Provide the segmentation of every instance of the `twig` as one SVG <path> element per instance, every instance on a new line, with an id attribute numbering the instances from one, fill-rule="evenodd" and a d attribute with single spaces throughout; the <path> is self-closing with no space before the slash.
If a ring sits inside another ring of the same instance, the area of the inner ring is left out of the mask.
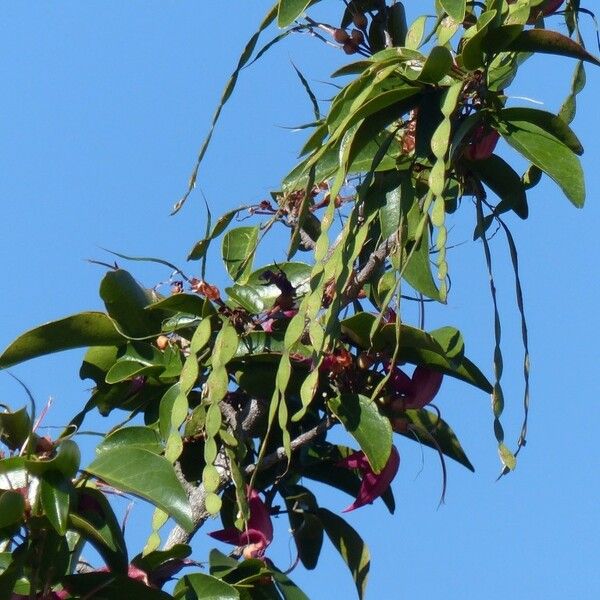
<path id="1" fill-rule="evenodd" d="M 180 465 L 176 462 L 175 469 L 177 475 L 188 495 L 192 510 L 192 519 L 194 526 L 191 532 L 187 532 L 179 526 L 175 526 L 171 531 L 164 545 L 164 549 L 168 550 L 177 544 L 187 544 L 204 523 L 211 516 L 206 509 L 206 494 L 203 484 L 195 485 L 187 481 L 184 476 Z M 326 416 L 320 423 L 310 430 L 300 435 L 291 442 L 291 449 L 294 451 L 312 442 L 334 425 L 335 421 Z M 257 468 L 260 472 L 276 464 L 285 458 L 285 449 L 280 447 L 266 457 L 257 465 L 249 465 L 245 470 L 246 475 L 252 474 Z M 220 479 L 217 492 L 222 490 L 230 481 L 230 475 L 225 454 L 220 452 L 214 465 L 219 475 Z M 226 418 L 232 426 L 231 419 L 236 419 L 228 407 L 224 410 Z M 242 425 L 244 431 L 248 431 L 244 425 L 251 425 L 245 418 Z M 257 408 L 257 413 L 264 412 Z"/>

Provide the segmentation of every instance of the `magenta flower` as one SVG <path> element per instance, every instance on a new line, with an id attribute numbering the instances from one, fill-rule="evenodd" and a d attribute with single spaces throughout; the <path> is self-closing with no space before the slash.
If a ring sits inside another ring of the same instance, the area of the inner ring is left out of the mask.
<path id="1" fill-rule="evenodd" d="M 338 463 L 338 466 L 350 469 L 358 469 L 361 473 L 362 478 L 361 485 L 356 500 L 341 512 L 348 512 L 372 503 L 386 491 L 394 478 L 399 468 L 400 458 L 398 451 L 395 446 L 392 445 L 390 456 L 383 470 L 379 474 L 374 473 L 363 451 L 358 451 L 350 455 Z"/>
<path id="2" fill-rule="evenodd" d="M 467 158 L 474 161 L 479 160 L 484 160 L 490 158 L 500 138 L 500 134 L 495 130 L 484 124 L 480 124 L 475 129 L 470 143 L 465 150 L 465 154 Z"/>
<path id="3" fill-rule="evenodd" d="M 389 379 L 389 383 L 391 387 L 393 396 L 392 401 L 392 409 L 396 410 L 417 409 L 421 409 L 432 401 L 440 389 L 443 377 L 443 374 L 421 366 L 417 366 L 414 371 L 412 378 L 408 377 L 400 368 L 395 368 Z"/>
<path id="4" fill-rule="evenodd" d="M 273 539 L 273 528 L 269 509 L 261 499 L 257 491 L 253 489 L 249 489 L 249 503 L 250 517 L 245 531 L 240 531 L 234 527 L 230 527 L 207 534 L 215 539 L 227 543 L 243 548 L 243 558 L 261 558 L 264 554 L 266 549 Z"/>

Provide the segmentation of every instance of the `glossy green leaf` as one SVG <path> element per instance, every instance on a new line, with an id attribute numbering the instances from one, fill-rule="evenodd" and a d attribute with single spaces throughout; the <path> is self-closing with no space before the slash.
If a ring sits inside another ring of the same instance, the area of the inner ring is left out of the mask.
<path id="1" fill-rule="evenodd" d="M 96 453 L 99 454 L 119 448 L 140 448 L 156 454 L 160 454 L 164 450 L 159 435 L 154 428 L 140 426 L 134 426 L 130 427 L 123 427 L 115 430 L 102 440 L 102 441 L 96 448 Z"/>
<path id="2" fill-rule="evenodd" d="M 498 123 L 498 130 L 506 141 L 521 154 L 546 173 L 557 183 L 571 202 L 577 207 L 582 207 L 585 200 L 585 184 L 581 165 L 576 155 L 558 139 L 537 125 L 525 120 L 512 120 Z"/>
<path id="3" fill-rule="evenodd" d="M 59 445 L 55 456 L 49 459 L 36 457 L 32 455 L 30 459 L 25 459 L 25 464 L 29 472 L 36 475 L 41 476 L 50 471 L 57 471 L 67 478 L 71 478 L 75 476 L 79 468 L 81 456 L 78 445 L 72 440 L 66 439 Z"/>
<path id="4" fill-rule="evenodd" d="M 279 27 L 286 27 L 299 17 L 310 4 L 312 0 L 279 0 L 277 18 L 277 23 Z"/>
<path id="5" fill-rule="evenodd" d="M 116 329 L 112 321 L 105 313 L 95 312 L 84 312 L 39 326 L 21 335 L 8 346 L 0 356 L 0 368 L 6 368 L 21 362 L 44 355 L 65 350 L 89 346 L 104 346 L 122 343 L 125 339 Z"/>
<path id="6" fill-rule="evenodd" d="M 21 544 L 16 546 L 11 553 L 4 553 L 0 554 L 2 558 L 2 565 L 3 569 L 0 573 L 0 600 L 14 600 L 13 592 L 19 580 L 22 576 L 26 561 L 28 557 L 28 543 L 26 541 Z M 27 590 L 18 590 L 22 592 Z"/>
<path id="7" fill-rule="evenodd" d="M 385 132 L 380 134 L 368 142 L 349 165 L 349 173 L 365 172 L 370 170 L 373 158 L 379 149 L 386 136 Z M 339 147 L 333 147 L 326 151 L 316 165 L 315 176 L 315 181 L 323 181 L 333 176 L 339 165 Z M 287 191 L 291 191 L 305 188 L 308 180 L 308 174 L 307 163 L 310 157 L 293 169 L 283 180 L 282 187 Z M 383 171 L 395 168 L 401 149 L 397 147 L 391 147 L 375 171 Z"/>
<path id="8" fill-rule="evenodd" d="M 403 279 L 416 291 L 426 296 L 435 300 L 440 300 L 440 295 L 431 270 L 431 264 L 429 242 L 429 231 L 425 226 L 419 244 L 410 257 L 404 268 Z"/>
<path id="9" fill-rule="evenodd" d="M 415 49 L 419 47 L 423 39 L 427 17 L 426 15 L 421 15 L 412 23 L 408 29 L 407 34 L 405 40 L 405 46 L 409 49 Z"/>
<path id="10" fill-rule="evenodd" d="M 463 160 L 470 170 L 501 199 L 501 206 L 499 206 L 499 212 L 504 212 L 507 210 L 512 210 L 520 217 L 524 219 L 528 217 L 528 208 L 525 188 L 520 176 L 513 170 L 511 166 L 498 156 L 494 154 L 485 160 L 469 161 L 464 157 Z"/>
<path id="11" fill-rule="evenodd" d="M 507 38 L 494 38 L 495 43 L 493 47 L 488 47 L 487 50 L 491 52 L 507 51 L 520 52 L 545 53 L 569 57 L 588 62 L 600 66 L 600 60 L 588 52 L 585 48 L 575 41 L 559 32 L 545 29 L 535 28 L 523 31 L 513 39 Z"/>
<path id="12" fill-rule="evenodd" d="M 32 423 L 27 409 L 24 407 L 14 412 L 4 412 L 0 413 L 0 441 L 8 447 L 10 451 L 20 450 L 27 439 L 32 432 Z"/>
<path id="13" fill-rule="evenodd" d="M 252 269 L 253 256 L 257 246 L 259 233 L 259 226 L 245 226 L 229 230 L 224 236 L 222 246 L 222 257 L 226 268 L 231 278 L 241 284 L 245 283 Z"/>
<path id="14" fill-rule="evenodd" d="M 129 380 L 134 378 L 148 375 L 157 376 L 164 370 L 164 366 L 150 366 L 138 363 L 138 362 L 128 360 L 115 363 L 106 374 L 106 383 L 111 385 Z"/>
<path id="15" fill-rule="evenodd" d="M 277 286 L 267 283 L 261 276 L 267 269 L 274 272 L 283 271 L 291 284 L 296 290 L 296 295 L 306 292 L 311 272 L 311 266 L 305 263 L 295 262 L 286 262 L 279 264 L 271 264 L 252 272 L 244 285 L 237 284 L 226 289 L 230 300 L 243 307 L 254 315 L 271 308 L 275 300 L 281 293 Z"/>
<path id="16" fill-rule="evenodd" d="M 318 515 L 325 529 L 326 533 L 348 567 L 351 573 L 355 583 L 359 598 L 362 599 L 365 593 L 370 566 L 370 553 L 365 543 L 359 535 L 344 519 L 324 508 L 319 508 Z"/>
<path id="17" fill-rule="evenodd" d="M 399 361 L 430 367 L 461 380 L 465 381 L 489 393 L 493 390 L 488 380 L 470 360 L 464 358 L 458 363 L 445 353 L 444 349 L 431 335 L 426 332 L 410 326 L 402 324 L 400 335 L 400 346 L 398 356 Z M 396 345 L 396 324 L 389 324 L 381 326 L 371 340 L 371 330 L 375 322 L 376 316 L 363 312 L 341 321 L 342 332 L 355 344 L 362 349 L 373 349 L 391 354 Z"/>
<path id="18" fill-rule="evenodd" d="M 473 26 L 474 34 L 465 41 L 462 51 L 459 59 L 466 70 L 473 71 L 482 68 L 485 62 L 484 44 L 490 23 L 495 19 L 497 10 L 490 10 L 482 13 L 479 17 L 476 28 Z"/>
<path id="19" fill-rule="evenodd" d="M 437 84 L 449 71 L 453 63 L 453 59 L 449 50 L 443 46 L 435 46 L 431 51 L 424 64 L 422 70 L 418 71 L 409 70 L 407 73 L 409 80 L 417 81 L 428 84 Z"/>
<path id="20" fill-rule="evenodd" d="M 102 572 L 86 573 L 66 576 L 63 580 L 63 584 L 76 598 L 92 598 L 96 600 L 174 600 L 171 595 L 158 589 L 147 586 L 144 582 L 130 578 L 126 575 Z"/>
<path id="21" fill-rule="evenodd" d="M 235 570 L 239 563 L 233 558 L 223 553 L 216 549 L 212 549 L 209 554 L 209 568 L 210 574 L 221 579 L 228 574 Z"/>
<path id="22" fill-rule="evenodd" d="M 385 91 L 370 98 L 343 120 L 341 124 L 332 135 L 332 137 L 343 134 L 358 122 L 393 105 L 400 106 L 399 104 L 414 96 L 420 92 L 420 87 L 405 86 Z M 404 111 L 394 111 L 393 115 L 401 116 Z"/>
<path id="23" fill-rule="evenodd" d="M 380 414 L 375 403 L 368 397 L 358 394 L 342 394 L 339 396 L 331 399 L 328 404 L 332 411 L 339 419 L 347 430 L 355 439 L 367 457 L 374 472 L 379 473 L 386 465 L 390 455 L 392 443 L 392 432 L 389 420 Z"/>
<path id="24" fill-rule="evenodd" d="M 301 562 L 306 569 L 313 570 L 317 565 L 323 541 L 323 527 L 316 515 L 318 505 L 315 496 L 307 489 L 298 485 L 286 485 L 282 494 L 286 504 L 291 529 Z"/>
<path id="25" fill-rule="evenodd" d="M 419 410 L 407 410 L 406 414 L 414 428 L 418 442 L 436 450 L 439 448 L 444 455 L 454 460 L 468 469 L 474 472 L 475 470 L 465 453 L 459 441 L 454 432 L 449 425 L 434 412 L 423 409 Z M 415 441 L 415 434 L 407 432 L 401 434 Z M 435 442 L 433 444 L 432 437 Z"/>
<path id="26" fill-rule="evenodd" d="M 142 337 L 154 334 L 158 334 L 161 330 L 162 315 L 156 311 L 152 313 L 144 310 L 147 305 L 151 303 L 153 299 L 150 293 L 139 285 L 129 272 L 119 269 L 105 273 L 100 285 L 100 295 L 111 318 L 116 321 L 121 331 L 126 335 L 132 337 Z M 94 345 L 110 345 L 110 341 Z"/>
<path id="27" fill-rule="evenodd" d="M 466 4 L 466 0 L 439 0 L 442 7 L 446 12 L 454 21 L 461 22 L 465 19 Z"/>
<path id="28" fill-rule="evenodd" d="M 92 544 L 112 571 L 121 572 L 126 572 L 128 563 L 127 550 L 121 527 L 105 495 L 98 490 L 90 487 L 85 487 L 76 489 L 76 497 L 68 517 L 69 529 L 76 531 L 83 537 Z"/>
<path id="29" fill-rule="evenodd" d="M 174 471 L 172 464 L 164 458 L 141 448 L 117 447 L 109 451 L 101 452 L 85 470 L 112 485 L 118 489 L 135 494 L 147 500 L 170 515 L 186 530 L 191 530 L 193 525 L 191 515 L 191 508 L 186 494 Z"/>
<path id="30" fill-rule="evenodd" d="M 189 557 L 192 551 L 190 546 L 186 544 L 176 544 L 167 550 L 156 550 L 145 555 L 141 554 L 136 555 L 131 561 L 131 564 L 145 571 L 146 573 L 151 574 L 156 570 L 174 560 L 181 560 Z"/>
<path id="31" fill-rule="evenodd" d="M 172 295 L 157 302 L 153 303 L 146 307 L 147 310 L 162 310 L 193 315 L 198 317 L 202 317 L 206 315 L 207 307 L 207 300 L 195 294 L 182 293 Z"/>
<path id="32" fill-rule="evenodd" d="M 24 497 L 18 492 L 10 490 L 0 490 L 0 530 L 6 527 L 21 523 L 24 517 L 25 505 Z"/>
<path id="33" fill-rule="evenodd" d="M 308 596 L 284 573 L 278 569 L 273 565 L 270 566 L 273 579 L 279 592 L 283 596 L 283 600 L 309 600 Z"/>
<path id="34" fill-rule="evenodd" d="M 560 141 L 578 155 L 583 154 L 583 146 L 573 131 L 565 121 L 560 117 L 549 112 L 537 109 L 524 107 L 504 108 L 498 114 L 498 119 L 507 123 L 525 121 L 537 126 Z"/>
<path id="35" fill-rule="evenodd" d="M 202 600 L 239 600 L 240 596 L 235 587 L 211 575 L 199 573 L 185 575 L 184 579 L 195 595 L 191 596 L 186 595 L 186 598 Z"/>
<path id="36" fill-rule="evenodd" d="M 68 517 L 70 506 L 70 497 L 72 489 L 71 482 L 60 473 L 56 471 L 50 471 L 41 476 L 40 489 L 40 495 L 41 503 L 44 513 L 58 534 L 62 536 L 66 534 L 68 522 Z"/>
<path id="37" fill-rule="evenodd" d="M 218 219 L 209 235 L 195 244 L 188 256 L 188 260 L 197 260 L 201 259 L 205 256 L 211 241 L 218 237 L 229 225 L 238 213 L 246 209 L 246 206 L 242 206 L 227 212 Z"/>

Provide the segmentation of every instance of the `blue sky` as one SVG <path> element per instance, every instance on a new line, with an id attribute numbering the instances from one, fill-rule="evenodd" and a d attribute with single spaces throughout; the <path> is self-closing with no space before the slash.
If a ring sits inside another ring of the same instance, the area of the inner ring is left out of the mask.
<path id="1" fill-rule="evenodd" d="M 243 45 L 267 10 L 269 2 L 213 1 L 124 0 L 41 2 L 22 1 L 1 6 L 0 191 L 3 209 L 0 347 L 37 324 L 83 310 L 102 308 L 96 291 L 103 271 L 83 259 L 111 260 L 100 247 L 141 256 L 159 256 L 182 266 L 190 246 L 204 235 L 205 213 L 199 191 L 178 216 L 169 217 L 170 206 L 181 195 L 221 91 Z M 579 99 L 575 128 L 587 151 L 583 159 L 588 193 L 585 210 L 575 210 L 548 179 L 530 194 L 530 220 L 508 219 L 519 247 L 532 351 L 532 406 L 528 445 L 514 474 L 495 483 L 498 467 L 488 396 L 446 380 L 437 403 L 459 436 L 477 472 L 473 474 L 450 463 L 446 504 L 437 510 L 442 477 L 436 456 L 412 443 L 398 440 L 403 463 L 393 485 L 398 509 L 391 519 L 380 502 L 348 515 L 371 547 L 372 565 L 368 598 L 527 599 L 593 598 L 600 586 L 597 558 L 600 547 L 599 494 L 597 344 L 598 250 L 599 124 L 600 71 L 588 68 L 588 86 Z M 214 215 L 234 206 L 263 200 L 294 163 L 305 134 L 281 128 L 312 120 L 311 108 L 289 62 L 293 60 L 325 100 L 333 91 L 320 83 L 347 57 L 305 36 L 290 36 L 242 75 L 237 92 L 227 106 L 198 180 Z M 463 330 L 469 355 L 491 376 L 492 311 L 482 249 L 470 240 L 474 213 L 466 202 L 451 230 L 451 243 L 461 244 L 448 254 L 453 284 L 448 306 L 428 313 L 427 327 L 453 325 Z M 87 383 L 76 376 L 83 353 L 76 351 L 35 360 L 12 370 L 30 386 L 41 405 L 50 396 L 55 400 L 46 424 L 62 424 L 87 399 Z M 504 328 L 506 433 L 512 441 L 518 436 L 522 388 L 520 335 L 508 251 L 500 234 L 492 241 Z M 547 110 L 558 110 L 574 65 L 569 59 L 535 59 L 511 89 L 511 94 L 542 100 Z M 353 597 L 353 583 L 337 555 L 326 546 L 318 571 L 295 570 L 292 576 L 312 598 Z M 291 540 L 285 523 L 280 522 L 271 556 L 283 569 L 292 561 Z M 26 400 L 15 382 L 0 372 L 0 402 L 20 407 Z M 169 278 L 166 270 L 135 263 L 128 266 L 148 287 Z M 133 549 L 148 535 L 140 501 L 129 529 Z M 333 511 L 346 507 L 348 497 L 326 492 L 321 503 Z M 216 284 L 227 283 L 215 252 L 208 268 Z M 202 530 L 193 544 L 200 561 L 210 546 Z M 342 4 L 328 0 L 320 13 L 325 18 Z M 590 49 L 595 41 L 588 19 L 584 19 Z M 282 259 L 272 244 L 264 260 Z M 88 425 L 103 428 L 114 422 L 97 418 Z M 187 274 L 197 274 L 197 263 L 184 265 Z M 219 529 L 217 521 L 204 529 Z"/>

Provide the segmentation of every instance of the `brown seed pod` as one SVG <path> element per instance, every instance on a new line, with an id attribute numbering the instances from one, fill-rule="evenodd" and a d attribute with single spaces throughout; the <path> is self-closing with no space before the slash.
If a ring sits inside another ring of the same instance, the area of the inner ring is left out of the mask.
<path id="1" fill-rule="evenodd" d="M 364 35 L 361 31 L 357 29 L 353 29 L 351 33 L 351 38 L 353 42 L 357 45 L 364 43 Z"/>
<path id="2" fill-rule="evenodd" d="M 362 13 L 358 13 L 353 16 L 353 23 L 357 28 L 362 30 L 366 29 L 368 22 L 366 16 Z"/>
<path id="3" fill-rule="evenodd" d="M 165 350 L 169 345 L 169 338 L 163 335 L 161 335 L 157 337 L 156 342 L 157 347 L 161 350 Z"/>
<path id="4" fill-rule="evenodd" d="M 343 29 L 338 29 L 340 28 L 336 29 L 335 29 L 333 33 L 333 37 L 335 41 L 341 44 L 345 44 L 350 38 L 349 34 Z"/>
<path id="5" fill-rule="evenodd" d="M 349 55 L 354 54 L 358 51 L 358 47 L 357 46 L 354 42 L 350 41 L 349 41 L 345 43 L 344 42 L 343 48 L 344 52 Z"/>

